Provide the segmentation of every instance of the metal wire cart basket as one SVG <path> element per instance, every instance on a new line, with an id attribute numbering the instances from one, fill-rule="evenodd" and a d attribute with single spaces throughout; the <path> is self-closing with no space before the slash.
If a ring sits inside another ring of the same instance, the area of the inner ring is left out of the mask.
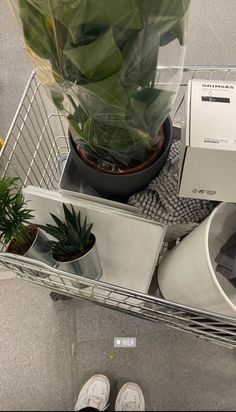
<path id="1" fill-rule="evenodd" d="M 57 270 L 23 257 L 0 253 L 0 265 L 12 271 L 14 275 L 24 280 L 49 289 L 53 292 L 55 298 L 62 295 L 74 298 L 81 298 L 91 300 L 98 304 L 155 322 L 163 322 L 172 327 L 195 335 L 230 348 L 236 348 L 236 319 L 176 304 L 154 296 L 133 291 L 106 283 L 72 275 Z M 9 176 L 19 176 L 24 186 L 32 185 L 38 187 L 57 191 L 61 172 L 60 164 L 69 151 L 66 126 L 62 117 L 51 104 L 45 95 L 43 88 L 33 73 L 27 85 L 0 155 L 0 177 Z M 236 67 L 185 67 L 183 79 L 172 115 L 172 119 L 175 125 L 181 127 L 183 116 L 183 105 L 187 83 L 189 79 L 193 78 L 217 80 L 236 80 Z M 73 286 L 75 280 L 81 284 L 80 288 Z"/>

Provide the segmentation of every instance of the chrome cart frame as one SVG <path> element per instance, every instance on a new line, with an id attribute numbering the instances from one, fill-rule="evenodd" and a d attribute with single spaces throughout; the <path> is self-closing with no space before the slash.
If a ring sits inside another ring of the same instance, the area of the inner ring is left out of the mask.
<path id="1" fill-rule="evenodd" d="M 0 265 L 10 270 L 18 277 L 24 280 L 49 289 L 55 292 L 54 296 L 63 295 L 74 298 L 86 299 L 98 304 L 155 322 L 163 322 L 169 326 L 195 335 L 230 348 L 236 348 L 236 319 L 188 307 L 159 298 L 101 282 L 87 279 L 59 271 L 40 263 L 36 264 L 29 259 L 5 253 L 0 253 Z M 18 108 L 4 145 L 0 154 L 0 177 L 6 176 L 19 176 L 24 186 L 32 185 L 53 190 L 58 190 L 59 179 L 61 174 L 60 161 L 69 151 L 67 140 L 67 127 L 63 117 L 59 114 L 46 96 L 42 86 L 33 71 Z M 192 78 L 219 80 L 236 80 L 236 67 L 186 67 L 178 96 L 172 114 L 172 118 L 175 125 L 181 127 L 183 121 L 184 101 L 187 83 Z M 79 289 L 72 285 L 75 280 L 85 287 Z"/>

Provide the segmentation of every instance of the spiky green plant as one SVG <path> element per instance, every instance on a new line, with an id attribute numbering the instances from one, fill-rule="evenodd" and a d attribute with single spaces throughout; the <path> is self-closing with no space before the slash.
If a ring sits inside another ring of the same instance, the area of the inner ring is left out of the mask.
<path id="1" fill-rule="evenodd" d="M 31 214 L 32 210 L 28 209 L 25 202 L 21 187 L 20 188 L 18 184 L 20 179 L 7 177 L 0 179 L 0 242 L 4 247 L 10 243 L 14 239 L 19 247 L 26 245 L 33 241 L 27 229 L 31 219 L 32 219 L 33 215 Z"/>
<path id="2" fill-rule="evenodd" d="M 87 216 L 82 222 L 81 211 L 77 214 L 71 204 L 71 212 L 65 204 L 63 204 L 63 208 L 64 212 L 65 220 L 63 221 L 53 214 L 51 216 L 55 223 L 55 225 L 48 224 L 38 226 L 57 240 L 55 241 L 51 241 L 51 246 L 52 252 L 54 257 L 59 260 L 63 260 L 69 258 L 73 258 L 79 254 L 85 252 L 91 246 L 92 242 L 92 236 L 91 231 L 93 224 L 87 224 Z"/>

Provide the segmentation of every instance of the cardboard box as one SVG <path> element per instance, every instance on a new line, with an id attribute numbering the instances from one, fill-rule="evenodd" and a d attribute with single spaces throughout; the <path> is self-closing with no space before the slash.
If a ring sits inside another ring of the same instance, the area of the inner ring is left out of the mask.
<path id="1" fill-rule="evenodd" d="M 231 202 L 236 202 L 236 82 L 190 80 L 188 87 L 186 102 L 186 123 L 182 133 L 181 144 L 180 165 L 179 196 L 184 197 Z"/>

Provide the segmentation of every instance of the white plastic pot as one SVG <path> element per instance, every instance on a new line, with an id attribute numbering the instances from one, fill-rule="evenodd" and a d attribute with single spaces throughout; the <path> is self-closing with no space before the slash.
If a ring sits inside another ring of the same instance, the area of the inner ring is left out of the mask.
<path id="1" fill-rule="evenodd" d="M 165 299 L 190 306 L 230 316 L 236 317 L 236 290 L 233 285 L 220 274 L 216 272 L 216 266 L 215 259 L 220 250 L 223 245 L 236 230 L 236 205 L 228 203 L 221 203 L 200 226 L 191 232 L 186 238 L 181 241 L 179 245 L 168 254 L 161 264 L 159 270 L 158 275 L 159 287 Z"/>

